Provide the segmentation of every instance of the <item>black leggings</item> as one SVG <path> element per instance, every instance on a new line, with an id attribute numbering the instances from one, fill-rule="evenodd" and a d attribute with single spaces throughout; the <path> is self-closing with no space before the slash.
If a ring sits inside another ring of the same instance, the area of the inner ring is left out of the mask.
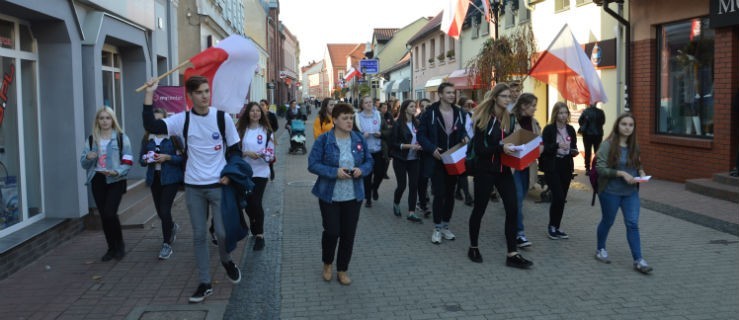
<path id="1" fill-rule="evenodd" d="M 496 187 L 503 202 L 505 213 L 505 235 L 508 252 L 512 252 L 517 251 L 516 245 L 517 209 L 516 194 L 513 176 L 509 168 L 504 167 L 502 173 L 496 173 L 482 172 L 475 175 L 473 180 L 474 190 L 474 206 L 469 221 L 469 228 L 470 244 L 473 248 L 478 246 L 479 232 L 482 218 L 485 213 L 493 186 Z"/>
<path id="2" fill-rule="evenodd" d="M 155 171 L 153 181 L 150 187 L 151 192 L 157 214 L 161 221 L 163 241 L 164 243 L 171 244 L 172 232 L 174 225 L 171 212 L 172 205 L 178 191 L 179 184 L 175 184 L 161 185 L 161 171 Z"/>
<path id="3" fill-rule="evenodd" d="M 253 235 L 262 235 L 264 232 L 264 212 L 262 202 L 263 196 L 265 191 L 268 178 L 254 177 L 252 179 L 255 185 L 253 191 L 247 194 L 247 206 L 245 209 L 246 213 L 249 218 L 249 225 Z"/>
<path id="4" fill-rule="evenodd" d="M 449 223 L 451 218 L 454 206 L 454 192 L 458 179 L 458 175 L 448 175 L 445 170 L 443 164 L 439 161 L 435 167 L 433 175 L 431 178 L 433 198 L 433 218 L 434 222 L 438 227 L 442 222 Z"/>
<path id="5" fill-rule="evenodd" d="M 591 163 L 592 159 L 591 146 L 594 154 L 595 152 L 596 154 L 602 141 L 603 136 L 583 135 L 583 140 L 585 151 L 585 157 L 584 161 L 586 171 L 589 171 L 591 168 Z"/>
<path id="6" fill-rule="evenodd" d="M 118 181 L 110 184 L 106 183 L 106 176 L 100 173 L 96 173 L 91 181 L 92 189 L 92 193 L 101 218 L 102 225 L 109 251 L 118 252 L 125 252 L 125 248 L 122 235 L 122 231 L 120 221 L 118 217 L 118 210 L 121 200 L 123 194 L 126 190 L 126 184 L 124 180 Z"/>
<path id="7" fill-rule="evenodd" d="M 414 212 L 416 204 L 418 191 L 417 190 L 418 186 L 419 168 L 419 160 L 400 160 L 396 158 L 393 161 L 393 168 L 396 176 L 397 186 L 394 193 L 394 204 L 399 204 L 407 184 L 409 189 L 409 193 L 407 198 L 408 208 L 409 211 Z M 406 182 L 406 175 L 408 179 Z"/>
<path id="8" fill-rule="evenodd" d="M 554 159 L 554 170 L 545 172 L 545 179 L 552 195 L 552 201 L 550 205 L 549 216 L 549 226 L 553 226 L 559 229 L 563 214 L 568 191 L 572 178 L 572 158 L 568 156 L 568 157 Z"/>
<path id="9" fill-rule="evenodd" d="M 337 271 L 347 271 L 352 254 L 355 235 L 361 206 L 361 202 L 354 200 L 330 203 L 319 200 L 319 206 L 321 213 L 323 226 L 322 241 L 322 260 L 324 264 L 329 264 L 333 263 L 336 249 L 338 242 L 338 248 Z"/>
<path id="10" fill-rule="evenodd" d="M 373 168 L 371 173 L 364 177 L 364 181 L 365 197 L 367 200 L 371 200 L 372 191 L 378 189 L 384 178 L 385 168 L 386 164 L 386 160 L 384 159 L 381 151 L 379 151 L 371 154 L 373 158 L 374 163 Z"/>

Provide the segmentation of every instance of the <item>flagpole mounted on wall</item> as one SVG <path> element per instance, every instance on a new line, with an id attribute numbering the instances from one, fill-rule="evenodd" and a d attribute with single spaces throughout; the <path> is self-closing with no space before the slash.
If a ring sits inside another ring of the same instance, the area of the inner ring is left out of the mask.
<path id="1" fill-rule="evenodd" d="M 180 64 L 174 68 L 157 77 L 156 80 L 159 81 L 164 78 L 168 76 L 178 70 L 190 64 L 190 60 L 188 59 Z M 148 86 L 145 84 L 136 89 L 136 92 L 141 92 Z"/>

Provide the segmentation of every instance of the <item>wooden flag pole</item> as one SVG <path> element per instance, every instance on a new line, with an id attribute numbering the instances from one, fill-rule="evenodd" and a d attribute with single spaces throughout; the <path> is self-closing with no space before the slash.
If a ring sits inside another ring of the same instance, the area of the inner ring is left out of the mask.
<path id="1" fill-rule="evenodd" d="M 186 66 L 190 63 L 189 59 L 180 64 L 174 68 L 159 76 L 155 79 L 158 81 L 168 76 L 178 70 Z M 136 92 L 141 92 L 148 86 L 145 84 L 136 89 Z"/>

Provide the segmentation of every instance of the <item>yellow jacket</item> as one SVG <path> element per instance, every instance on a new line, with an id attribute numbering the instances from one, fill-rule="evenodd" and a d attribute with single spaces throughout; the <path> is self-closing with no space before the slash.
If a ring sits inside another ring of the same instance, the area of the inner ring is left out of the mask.
<path id="1" fill-rule="evenodd" d="M 326 123 L 321 123 L 320 116 L 316 116 L 313 127 L 313 131 L 314 139 L 317 139 L 320 135 L 333 129 L 333 125 L 332 118 L 328 116 L 328 122 Z"/>

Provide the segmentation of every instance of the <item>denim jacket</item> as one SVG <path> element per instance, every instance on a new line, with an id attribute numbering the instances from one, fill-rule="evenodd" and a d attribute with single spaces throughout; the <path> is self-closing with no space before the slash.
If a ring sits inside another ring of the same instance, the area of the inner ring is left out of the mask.
<path id="1" fill-rule="evenodd" d="M 319 176 L 311 192 L 324 202 L 332 202 L 333 191 L 336 183 L 340 152 L 335 135 L 335 128 L 318 137 L 313 145 L 308 160 L 308 171 Z M 350 134 L 351 138 L 352 154 L 354 158 L 354 167 L 359 168 L 363 177 L 369 175 L 373 167 L 373 159 L 368 149 L 367 150 L 365 140 L 360 133 L 352 131 Z M 352 179 L 356 201 L 363 201 L 365 197 L 363 179 L 359 178 Z"/>
<path id="2" fill-rule="evenodd" d="M 130 141 L 127 135 L 123 134 L 122 158 L 120 155 L 120 146 L 118 146 L 117 139 L 118 132 L 114 130 L 111 134 L 111 139 L 106 149 L 106 167 L 116 171 L 119 174 L 115 176 L 106 176 L 106 183 L 110 184 L 127 178 L 127 174 L 133 163 L 133 158 Z M 95 169 L 97 158 L 91 159 L 86 158 L 88 152 L 94 152 L 98 154 L 98 143 L 93 143 L 91 150 L 87 139 L 85 141 L 84 146 L 80 161 L 82 168 L 87 170 L 87 176 L 86 185 L 89 185 L 96 173 Z"/>
<path id="3" fill-rule="evenodd" d="M 160 144 L 158 154 L 166 154 L 171 156 L 171 160 L 161 163 L 160 180 L 161 185 L 167 185 L 181 183 L 184 181 L 184 173 L 182 165 L 183 160 L 183 156 L 178 153 L 172 139 L 180 139 L 178 136 L 171 136 L 163 139 Z M 142 158 L 150 151 L 156 151 L 156 142 L 152 139 L 148 139 L 146 144 L 142 144 L 139 156 L 139 162 L 142 167 L 147 167 L 146 180 L 146 185 L 151 186 L 153 182 L 156 165 L 155 163 L 148 163 Z M 181 139 L 178 143 L 182 146 L 184 144 Z"/>

